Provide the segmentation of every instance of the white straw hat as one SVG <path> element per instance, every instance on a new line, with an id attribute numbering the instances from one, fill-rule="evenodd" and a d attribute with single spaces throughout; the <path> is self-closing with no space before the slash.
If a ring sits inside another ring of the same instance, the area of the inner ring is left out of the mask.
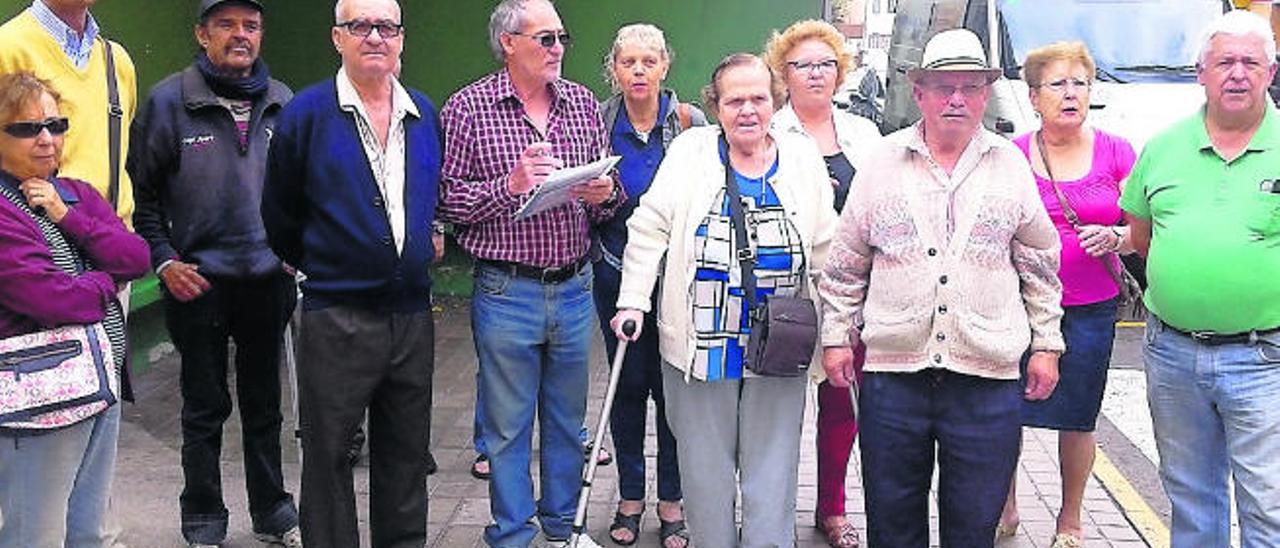
<path id="1" fill-rule="evenodd" d="M 966 29 L 952 29 L 936 33 L 926 44 L 920 66 L 909 71 L 907 76 L 913 83 L 925 73 L 946 72 L 973 72 L 986 74 L 989 83 L 1000 76 L 1000 69 L 988 67 L 986 56 L 979 39 L 974 33 Z"/>

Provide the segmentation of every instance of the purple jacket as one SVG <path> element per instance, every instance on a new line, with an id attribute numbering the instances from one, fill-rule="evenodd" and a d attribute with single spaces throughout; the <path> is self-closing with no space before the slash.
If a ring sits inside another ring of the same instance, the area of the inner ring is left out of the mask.
<path id="1" fill-rule="evenodd" d="M 77 180 L 59 178 L 52 181 L 70 210 L 59 226 L 68 240 L 93 262 L 95 269 L 78 276 L 68 275 L 56 266 L 42 232 L 34 220 L 8 200 L 0 196 L 0 339 L 66 324 L 84 324 L 103 320 L 108 304 L 116 297 L 116 285 L 143 276 L 149 269 L 148 248 L 144 240 L 126 229 L 107 202 L 90 185 Z M 0 184 L 16 189 L 19 182 L 7 173 L 0 172 Z"/>

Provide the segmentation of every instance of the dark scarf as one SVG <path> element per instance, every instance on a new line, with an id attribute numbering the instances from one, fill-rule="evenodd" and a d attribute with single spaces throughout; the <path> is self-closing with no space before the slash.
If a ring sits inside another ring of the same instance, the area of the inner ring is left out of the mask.
<path id="1" fill-rule="evenodd" d="M 246 77 L 238 77 L 230 76 L 218 71 L 204 51 L 196 53 L 196 66 L 215 95 L 229 99 L 243 100 L 260 98 L 267 92 L 269 85 L 269 72 L 265 63 L 261 58 L 257 59 L 251 69 L 250 75 Z"/>

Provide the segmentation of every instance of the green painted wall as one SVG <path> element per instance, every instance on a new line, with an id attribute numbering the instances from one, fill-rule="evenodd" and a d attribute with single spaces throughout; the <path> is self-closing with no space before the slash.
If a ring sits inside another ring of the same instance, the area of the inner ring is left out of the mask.
<path id="1" fill-rule="evenodd" d="M 566 76 L 587 85 L 601 94 L 608 93 L 601 77 L 601 62 L 618 26 L 633 22 L 651 22 L 663 28 L 678 56 L 667 83 L 688 99 L 694 98 L 716 62 L 729 51 L 758 51 L 771 31 L 798 19 L 822 17 L 823 0 L 561 0 L 557 4 L 563 20 L 577 41 L 566 58 Z M 403 81 L 426 92 L 439 103 L 465 83 L 495 69 L 497 64 L 488 51 L 486 36 L 487 19 L 495 0 L 401 0 L 407 29 Z M 160 78 L 189 64 L 194 48 L 192 30 L 196 0 L 98 0 L 93 12 L 110 37 L 124 44 L 135 60 L 143 93 Z M 339 61 L 330 44 L 329 31 L 334 19 L 330 0 L 264 0 L 267 8 L 264 56 L 276 77 L 297 88 L 332 75 Z M 0 0 L 0 17 L 7 19 L 31 4 L 30 0 Z"/>

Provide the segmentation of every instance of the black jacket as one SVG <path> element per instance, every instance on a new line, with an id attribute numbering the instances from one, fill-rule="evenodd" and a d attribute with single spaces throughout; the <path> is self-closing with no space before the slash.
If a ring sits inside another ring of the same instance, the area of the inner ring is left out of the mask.
<path id="1" fill-rule="evenodd" d="M 240 145 L 239 134 L 230 111 L 220 102 L 194 65 L 157 83 L 131 125 L 127 169 L 133 181 L 136 206 L 133 219 L 135 230 L 149 243 L 153 268 L 172 258 L 199 265 L 201 275 L 243 278 L 261 277 L 280 272 L 280 261 L 268 246 L 259 209 L 267 163 L 267 153 L 278 113 L 293 94 L 283 83 L 271 79 L 267 93 L 253 104 L 246 148 Z"/>

